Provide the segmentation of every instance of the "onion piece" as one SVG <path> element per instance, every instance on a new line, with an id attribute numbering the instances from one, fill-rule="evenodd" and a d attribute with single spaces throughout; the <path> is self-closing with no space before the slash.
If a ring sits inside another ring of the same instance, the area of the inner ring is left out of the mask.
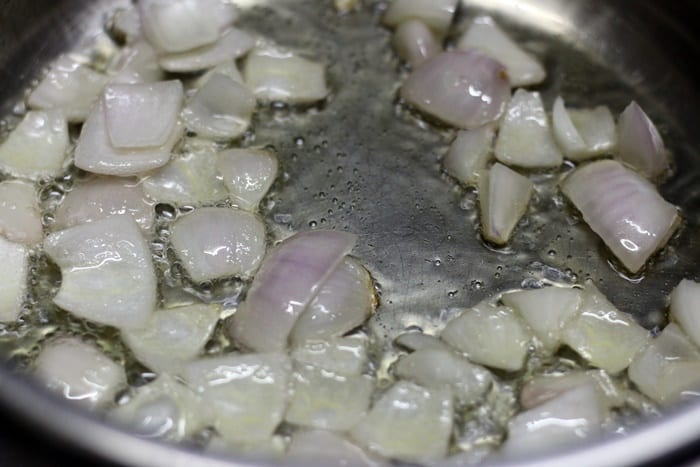
<path id="1" fill-rule="evenodd" d="M 61 269 L 62 279 L 60 288 L 53 300 L 56 305 L 80 317 L 124 329 L 144 327 L 155 307 L 157 284 L 151 254 L 138 226 L 130 216 L 114 216 L 50 234 L 44 241 L 44 250 Z"/>
<path id="2" fill-rule="evenodd" d="M 422 21 L 411 19 L 400 24 L 394 33 L 392 43 L 399 57 L 410 65 L 416 67 L 426 60 L 441 52 L 441 47 L 433 33 Z"/>
<path id="3" fill-rule="evenodd" d="M 453 409 L 451 392 L 445 388 L 437 389 L 427 389 L 409 382 L 399 381 L 386 391 L 374 404 L 370 411 L 351 431 L 351 435 L 356 441 L 370 450 L 384 456 L 407 462 L 427 462 L 445 457 L 452 429 Z"/>
<path id="4" fill-rule="evenodd" d="M 217 159 L 216 166 L 230 194 L 233 203 L 243 209 L 253 211 L 257 209 L 259 203 L 267 193 L 276 178 L 279 168 L 279 164 L 274 153 L 264 149 L 244 148 L 246 149 L 230 149 L 219 153 Z"/>
<path id="5" fill-rule="evenodd" d="M 533 191 L 533 184 L 528 178 L 516 172 L 501 164 L 497 163 L 479 176 L 479 203 L 481 216 L 482 234 L 485 239 L 496 244 L 503 244 L 507 243 L 519 220 L 525 213 Z"/>
<path id="6" fill-rule="evenodd" d="M 587 150 L 587 146 L 581 135 L 572 120 L 561 96 L 557 96 L 554 102 L 552 112 L 552 129 L 554 137 L 557 143 L 566 156 L 571 159 L 585 155 Z"/>
<path id="7" fill-rule="evenodd" d="M 663 247 L 680 223 L 677 208 L 663 199 L 652 184 L 619 163 L 611 160 L 602 160 L 579 168 L 566 178 L 562 185 L 562 191 L 581 212 L 583 218 L 593 231 L 598 234 L 605 243 L 626 268 L 633 273 L 638 272 L 653 253 Z"/>
<path id="8" fill-rule="evenodd" d="M 239 442 L 225 439 L 219 436 L 215 436 L 210 439 L 205 449 L 205 453 L 213 453 L 219 457 L 233 454 L 239 457 L 244 457 L 258 462 L 263 461 L 268 461 L 279 462 L 285 453 L 287 442 L 285 436 L 274 435 L 270 437 L 260 440 L 244 442 Z"/>
<path id="9" fill-rule="evenodd" d="M 203 359 L 192 362 L 187 365 L 184 372 L 185 379 L 203 398 L 214 414 L 213 426 L 225 440 L 241 443 L 268 440 L 283 419 L 287 403 L 287 385 L 291 370 L 291 365 L 286 355 L 274 353 L 262 354 L 231 355 Z"/>
<path id="10" fill-rule="evenodd" d="M 198 209 L 191 213 L 178 219 L 173 225 L 171 231 L 171 242 L 176 254 L 181 261 L 186 271 L 195 282 L 233 276 L 246 278 L 251 276 L 259 266 L 265 252 L 265 228 L 263 223 L 253 214 L 237 209 L 211 207 Z"/>
<path id="11" fill-rule="evenodd" d="M 493 141 L 496 129 L 494 125 L 488 124 L 475 129 L 459 131 L 444 159 L 443 164 L 447 173 L 462 183 L 468 185 L 474 185 L 479 181 L 479 172 L 486 168 L 488 163 L 492 156 Z"/>
<path id="12" fill-rule="evenodd" d="M 3 280 L 0 284 L 0 323 L 7 323 L 15 321 L 19 316 L 22 311 L 22 305 L 27 289 L 27 278 L 29 270 L 28 257 L 28 251 L 26 246 L 11 242 L 0 236 L 0 261 L 4 266 Z"/>
<path id="13" fill-rule="evenodd" d="M 27 100 L 29 108 L 43 110 L 54 109 L 59 110 L 69 122 L 80 122 L 84 121 L 107 81 L 107 76 L 91 69 L 84 65 L 79 63 L 67 56 L 61 56 L 54 63 L 47 74 L 30 94 Z"/>
<path id="14" fill-rule="evenodd" d="M 109 32 L 119 40 L 129 44 L 134 42 L 141 37 L 141 24 L 138 10 L 135 7 L 131 6 L 130 7 L 117 9 L 111 16 L 109 23 Z"/>
<path id="15" fill-rule="evenodd" d="M 507 165 L 513 165 L 528 168 L 548 168 L 559 167 L 563 161 L 563 157 L 556 144 L 549 126 L 548 118 L 539 92 L 529 92 L 522 89 L 517 89 L 509 103 L 497 137 L 494 150 L 497 160 Z"/>
<path id="16" fill-rule="evenodd" d="M 656 127 L 643 110 L 636 102 L 632 101 L 624 110 L 618 120 L 619 140 L 619 159 L 634 168 L 648 178 L 657 178 L 665 173 L 669 167 L 669 158 L 661 136 Z"/>
<path id="17" fill-rule="evenodd" d="M 76 337 L 58 339 L 45 345 L 36 360 L 34 373 L 44 384 L 50 390 L 61 395 L 66 399 L 87 408 L 95 408 L 99 406 L 105 406 L 113 402 L 117 392 L 127 385 L 126 376 L 121 365 L 113 361 L 104 354 L 93 344 L 84 342 Z"/>
<path id="18" fill-rule="evenodd" d="M 374 379 L 370 377 L 361 375 L 340 375 L 308 365 L 296 367 L 292 377 L 292 394 L 285 417 L 285 421 L 299 426 L 340 431 L 344 431 L 351 428 L 364 417 L 369 408 L 371 396 L 374 389 Z"/>
<path id="19" fill-rule="evenodd" d="M 293 462 L 308 465 L 312 463 L 332 467 L 344 467 L 348 466 L 363 467 L 387 467 L 387 462 L 370 455 L 361 448 L 335 433 L 323 430 L 309 430 L 305 431 L 295 431 L 292 435 L 287 454 L 287 458 Z"/>
<path id="20" fill-rule="evenodd" d="M 55 110 L 47 111 L 31 111 L 26 113 L 23 119 L 0 146 L 0 169 L 5 171 L 15 176 L 35 180 L 45 179 L 57 176 L 64 168 L 65 160 L 69 142 L 67 122 L 60 112 Z"/>
<path id="21" fill-rule="evenodd" d="M 111 83 L 133 83 L 154 82 L 164 80 L 164 74 L 157 63 L 157 54 L 151 45 L 144 41 L 138 41 L 123 48 L 117 53 L 108 66 L 108 72 L 111 76 Z"/>
<path id="22" fill-rule="evenodd" d="M 623 389 L 603 370 L 590 370 L 588 371 L 573 371 L 560 375 L 549 375 L 536 377 L 526 383 L 521 390 L 520 401 L 523 408 L 528 410 L 545 403 L 572 389 L 585 385 L 591 385 L 595 388 L 602 411 L 601 417 L 606 416 L 611 408 L 625 406 L 626 398 Z"/>
<path id="23" fill-rule="evenodd" d="M 136 180 L 125 178 L 95 177 L 75 186 L 75 187 L 66 194 L 62 202 L 56 209 L 54 227 L 59 230 L 117 215 L 130 214 L 144 232 L 149 232 L 153 229 L 154 218 L 153 201 L 147 197 L 141 185 Z"/>
<path id="24" fill-rule="evenodd" d="M 439 54 L 429 59 L 416 68 L 404 83 L 401 89 L 401 97 L 420 110 L 449 124 L 460 128 L 469 129 L 476 128 L 498 119 L 502 114 L 510 97 L 510 87 L 505 69 L 501 64 L 478 52 L 447 51 Z"/>
<path id="25" fill-rule="evenodd" d="M 449 387 L 461 405 L 473 404 L 481 398 L 492 383 L 492 377 L 489 371 L 477 365 L 473 364 L 449 350 L 441 349 L 422 349 L 401 357 L 395 367 L 395 373 L 398 378 L 410 380 L 426 388 L 432 388 Z"/>
<path id="26" fill-rule="evenodd" d="M 346 256 L 321 287 L 318 293 L 310 303 L 307 309 L 301 313 L 290 335 L 291 342 L 297 344 L 310 340 L 327 339 L 345 334 L 365 322 L 374 309 L 375 301 L 373 285 L 369 274 L 365 268 L 353 259 Z"/>
<path id="27" fill-rule="evenodd" d="M 562 337 L 564 342 L 592 365 L 614 374 L 624 370 L 631 363 L 634 356 L 649 340 L 649 332 L 634 321 L 632 317 L 620 311 L 612 304 L 606 298 L 598 289 L 588 284 L 582 295 L 582 302 L 579 308 L 579 313 L 566 324 Z"/>
<path id="28" fill-rule="evenodd" d="M 235 60 L 249 52 L 255 44 L 255 39 L 249 34 L 237 28 L 229 28 L 215 43 L 191 50 L 173 54 L 161 55 L 158 62 L 161 68 L 167 71 L 180 73 L 187 72 L 195 72 L 213 67 L 224 62 Z"/>
<path id="29" fill-rule="evenodd" d="M 673 319 L 677 321 L 685 332 L 692 340 L 696 345 L 700 346 L 700 306 L 700 283 L 686 279 L 684 279 L 675 287 L 670 296 L 670 314 Z"/>
<path id="30" fill-rule="evenodd" d="M 188 128 L 203 137 L 217 139 L 233 139 L 242 135 L 250 125 L 251 117 L 256 105 L 255 98 L 245 85 L 236 82 L 222 74 L 214 74 L 192 97 L 183 110 L 182 116 Z"/>
<path id="31" fill-rule="evenodd" d="M 476 49 L 498 61 L 506 67 L 511 86 L 516 87 L 533 85 L 541 83 L 546 77 L 545 69 L 537 59 L 525 51 L 502 30 L 490 16 L 476 16 L 471 25 L 458 41 L 457 48 L 463 50 Z"/>
<path id="32" fill-rule="evenodd" d="M 298 363 L 317 367 L 336 374 L 348 376 L 359 375 L 364 371 L 367 364 L 367 338 L 363 336 L 351 336 L 334 338 L 327 340 L 309 340 L 300 345 L 293 347 L 290 354 L 293 360 Z"/>
<path id="33" fill-rule="evenodd" d="M 266 103 L 273 102 L 281 102 L 291 104 L 304 104 L 316 102 L 325 99 L 329 92 L 325 79 L 325 68 L 322 64 L 305 59 L 290 52 L 268 47 L 269 48 L 256 48 L 249 54 L 245 62 L 243 73 L 245 81 L 258 100 Z"/>
<path id="34" fill-rule="evenodd" d="M 257 351 L 281 351 L 287 348 L 288 337 L 298 318 L 317 294 L 323 285 L 354 246 L 356 235 L 335 231 L 314 230 L 297 234 L 285 240 L 267 255 L 248 292 L 246 300 L 239 306 L 231 321 L 229 331 L 234 340 L 241 345 Z"/>
<path id="35" fill-rule="evenodd" d="M 189 361 L 194 360 L 201 351 L 210 337 L 219 318 L 220 306 L 199 304 L 159 310 L 152 314 L 150 318 L 143 328 L 126 330 L 121 333 L 123 340 L 142 364 L 156 372 L 177 372 Z"/>
<path id="36" fill-rule="evenodd" d="M 435 0 L 428 2 L 421 0 L 396 0 L 391 2 L 382 19 L 387 26 L 394 27 L 410 19 L 416 19 L 423 22 L 436 32 L 441 35 L 445 34 L 451 23 L 457 8 L 457 0 Z"/>
<path id="37" fill-rule="evenodd" d="M 439 350 L 450 350 L 449 346 L 439 339 L 437 337 L 419 332 L 406 332 L 397 337 L 394 342 L 398 345 L 413 351 L 432 349 Z"/>
<path id="38" fill-rule="evenodd" d="M 587 148 L 584 157 L 588 158 L 611 154 L 616 151 L 618 142 L 617 131 L 613 115 L 607 106 L 598 106 L 590 109 L 571 109 L 568 111 L 571 119 L 584 141 Z M 580 155 L 577 159 L 574 155 L 574 160 L 582 160 Z"/>
<path id="39" fill-rule="evenodd" d="M 20 180 L 7 180 L 0 183 L 0 234 L 13 242 L 22 243 L 30 245 L 40 243 L 43 239 L 43 230 L 37 192 L 34 185 Z"/>
<path id="40" fill-rule="evenodd" d="M 543 344 L 545 349 L 551 352 L 556 351 L 561 342 L 561 334 L 567 322 L 577 314 L 582 299 L 580 290 L 573 288 L 551 287 L 545 287 L 540 289 L 520 290 L 507 293 L 502 296 L 503 303 L 515 310 L 524 320 L 532 330 L 535 335 Z"/>
<path id="41" fill-rule="evenodd" d="M 177 121 L 184 98 L 182 84 L 176 80 L 162 82 L 134 84 L 113 84 L 106 86 L 104 93 L 104 107 L 106 128 L 112 147 L 121 149 L 158 147 L 166 144 L 177 127 Z"/>
<path id="42" fill-rule="evenodd" d="M 245 85 L 245 82 L 234 61 L 229 60 L 219 64 L 209 70 L 193 81 L 193 87 L 198 89 L 204 86 L 214 74 L 221 74 L 238 83 Z"/>

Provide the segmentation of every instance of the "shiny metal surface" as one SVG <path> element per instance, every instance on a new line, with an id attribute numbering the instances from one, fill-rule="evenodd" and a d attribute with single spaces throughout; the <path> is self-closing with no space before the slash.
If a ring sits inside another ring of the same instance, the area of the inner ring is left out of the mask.
<path id="1" fill-rule="evenodd" d="M 361 258 L 381 286 L 381 308 L 369 327 L 386 343 L 408 326 L 438 327 L 446 309 L 471 305 L 499 291 L 521 286 L 524 281 L 552 280 L 568 282 L 594 281 L 612 302 L 649 328 L 665 325 L 665 297 L 682 277 L 699 278 L 700 160 L 695 152 L 700 145 L 697 114 L 700 94 L 693 80 L 699 73 L 689 65 L 700 58 L 700 45 L 685 21 L 697 8 L 682 1 L 662 11 L 654 1 L 464 0 L 464 21 L 476 11 L 488 11 L 544 60 L 550 77 L 541 88 L 547 106 L 560 93 L 574 106 L 608 104 L 616 114 L 634 97 L 659 125 L 676 162 L 676 173 L 661 187 L 664 195 L 683 209 L 687 224 L 643 277 L 627 278 L 615 271 L 602 244 L 581 222 L 575 222 L 555 188 L 561 173 L 533 174 L 539 188 L 524 225 L 519 226 L 509 247 L 494 251 L 479 240 L 474 193 L 464 191 L 440 173 L 439 160 L 450 142 L 451 130 L 432 127 L 396 104 L 398 63 L 389 46 L 389 32 L 378 25 L 378 5 L 368 1 L 360 13 L 337 17 L 328 3 L 314 0 L 240 0 L 245 12 L 240 24 L 327 63 L 333 95 L 323 107 L 302 112 L 274 109 L 261 109 L 254 124 L 255 143 L 275 146 L 287 175 L 271 198 L 265 213 L 269 227 L 280 237 L 288 232 L 318 227 L 348 230 L 361 235 L 354 254 Z M 126 1 L 41 0 L 29 2 L 5 0 L 0 5 L 0 114 L 11 113 L 28 82 L 57 54 L 79 44 L 101 26 L 103 10 Z M 101 423 L 97 418 L 73 411 L 2 367 L 0 371 L 0 401 L 45 430 L 91 452 L 127 465 L 219 465 L 225 461 L 204 460 L 197 453 L 132 437 Z M 685 450 L 700 455 L 700 406 L 688 406 L 633 431 L 632 435 L 533 461 L 533 465 L 635 465 Z"/>

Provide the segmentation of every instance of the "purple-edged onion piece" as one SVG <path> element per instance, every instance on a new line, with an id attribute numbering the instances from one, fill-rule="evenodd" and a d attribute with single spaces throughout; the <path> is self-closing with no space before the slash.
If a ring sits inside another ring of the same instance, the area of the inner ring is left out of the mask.
<path id="1" fill-rule="evenodd" d="M 662 138 L 654 124 L 643 110 L 636 102 L 632 101 L 621 114 L 618 121 L 619 143 L 619 157 L 622 161 L 636 169 L 648 178 L 656 178 L 663 174 L 668 168 L 669 163 L 667 153 Z"/>
<path id="2" fill-rule="evenodd" d="M 505 67 L 498 62 L 476 51 L 448 51 L 437 55 L 421 64 L 408 78 L 401 89 L 401 97 L 420 110 L 451 125 L 465 129 L 476 128 L 499 118 L 503 112 L 510 97 L 510 85 Z"/>
<path id="3" fill-rule="evenodd" d="M 652 184 L 631 170 L 612 160 L 603 160 L 583 166 L 570 175 L 563 183 L 562 190 L 580 212 L 592 230 L 598 234 L 613 253 L 632 274 L 638 272 L 653 253 L 664 246 L 679 224 L 680 220 L 677 208 L 663 199 Z"/>

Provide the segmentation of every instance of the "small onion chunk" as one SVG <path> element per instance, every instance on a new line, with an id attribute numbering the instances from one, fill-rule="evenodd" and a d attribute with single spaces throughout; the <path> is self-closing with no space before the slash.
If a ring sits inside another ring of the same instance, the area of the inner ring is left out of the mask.
<path id="1" fill-rule="evenodd" d="M 441 48 L 432 31 L 422 22 L 418 20 L 412 19 L 404 22 L 399 25 L 394 33 L 393 41 L 393 45 L 397 52 L 398 56 L 412 66 L 418 66 L 426 60 L 439 53 Z"/>
<path id="2" fill-rule="evenodd" d="M 624 110 L 618 120 L 619 140 L 619 159 L 634 168 L 646 177 L 654 179 L 658 178 L 669 169 L 669 158 L 660 134 L 656 127 L 643 110 L 636 102 L 632 101 Z"/>
<path id="3" fill-rule="evenodd" d="M 572 389 L 585 385 L 591 385 L 595 387 L 599 402 L 602 410 L 601 415 L 605 416 L 611 408 L 624 406 L 626 402 L 625 393 L 606 371 L 599 370 L 578 371 L 574 370 L 561 375 L 549 375 L 536 377 L 526 383 L 521 390 L 520 403 L 524 409 L 528 410 L 545 403 Z"/>
<path id="4" fill-rule="evenodd" d="M 0 234 L 11 241 L 31 245 L 39 243 L 43 240 L 43 230 L 38 195 L 34 185 L 20 180 L 7 180 L 0 183 Z"/>
<path id="5" fill-rule="evenodd" d="M 111 61 L 108 68 L 108 72 L 111 76 L 111 83 L 140 83 L 161 81 L 164 77 L 164 73 L 157 64 L 157 54 L 151 45 L 144 41 L 138 41 L 121 49 Z"/>
<path id="6" fill-rule="evenodd" d="M 246 148 L 244 149 L 231 149 L 220 152 L 217 157 L 216 166 L 231 197 L 232 202 L 242 209 L 253 211 L 257 209 L 259 203 L 271 187 L 277 175 L 279 168 L 279 164 L 276 156 L 268 150 Z"/>
<path id="7" fill-rule="evenodd" d="M 0 235 L 0 261 L 4 267 L 3 279 L 0 285 L 0 323 L 7 323 L 15 321 L 22 311 L 22 306 L 27 288 L 29 265 L 28 251 L 26 246 L 18 243 L 10 242 Z"/>
<path id="8" fill-rule="evenodd" d="M 226 32 L 214 44 L 208 45 L 192 50 L 175 54 L 164 55 L 160 57 L 159 62 L 161 68 L 167 71 L 179 73 L 188 72 L 194 72 L 206 69 L 211 68 L 221 63 L 234 60 L 246 54 L 255 44 L 254 38 L 244 31 L 235 28 L 231 28 Z"/>
<path id="9" fill-rule="evenodd" d="M 401 97 L 420 110 L 448 124 L 465 129 L 473 129 L 497 120 L 502 114 L 510 97 L 510 87 L 505 69 L 501 64 L 478 52 L 447 51 L 439 54 L 429 59 L 416 68 L 404 83 L 401 89 Z"/>
<path id="10" fill-rule="evenodd" d="M 336 337 L 328 340 L 308 340 L 303 343 L 292 348 L 291 356 L 294 361 L 301 364 L 310 365 L 341 375 L 352 376 L 361 374 L 365 368 L 368 359 L 367 352 L 367 338 L 363 336 Z"/>
<path id="11" fill-rule="evenodd" d="M 450 350 L 450 347 L 444 342 L 434 336 L 420 332 L 407 332 L 395 337 L 397 338 L 393 341 L 398 345 L 412 351 L 427 350 L 427 349 L 444 350 Z"/>
<path id="12" fill-rule="evenodd" d="M 340 435 L 326 430 L 308 430 L 306 431 L 295 431 L 292 435 L 287 454 L 288 459 L 300 465 L 313 463 L 330 467 L 344 467 L 348 466 L 361 467 L 387 467 L 387 463 L 367 453 L 362 449 Z"/>
<path id="13" fill-rule="evenodd" d="M 244 80 L 235 62 L 233 61 L 227 60 L 204 73 L 191 83 L 193 87 L 198 89 L 204 86 L 214 74 L 221 74 L 238 83 L 245 85 Z"/>
<path id="14" fill-rule="evenodd" d="M 664 200 L 652 184 L 616 161 L 603 160 L 580 167 L 566 178 L 562 185 L 562 191 L 572 202 L 581 213 L 583 218 L 593 231 L 599 235 L 608 247 L 630 272 L 635 273 L 641 269 L 652 254 L 664 246 L 679 224 L 680 220 L 676 207 Z"/>
<path id="15" fill-rule="evenodd" d="M 691 338 L 695 345 L 700 346 L 700 283 L 686 279 L 684 279 L 675 287 L 670 296 L 670 313 L 673 319 L 677 321 L 685 333 Z"/>
<path id="16" fill-rule="evenodd" d="M 613 153 L 617 147 L 617 130 L 613 116 L 608 107 L 600 106 L 589 109 L 566 109 L 562 97 L 556 97 L 552 113 L 552 128 L 555 139 L 567 158 L 578 161 Z"/>
<path id="17" fill-rule="evenodd" d="M 265 253 L 265 228 L 263 223 L 253 214 L 237 209 L 211 207 L 198 209 L 176 221 L 172 228 L 171 241 L 176 254 L 195 283 L 225 277 L 250 277 L 258 267 Z"/>
<path id="18" fill-rule="evenodd" d="M 487 165 L 492 156 L 493 143 L 495 132 L 495 125 L 489 124 L 470 130 L 465 130 L 459 131 L 443 161 L 444 168 L 448 174 L 455 178 L 460 182 L 467 185 L 476 185 L 478 181 L 480 172 L 487 167 Z"/>
<path id="19" fill-rule="evenodd" d="M 445 34 L 451 23 L 457 8 L 457 0 L 433 0 L 429 1 L 421 0 L 395 0 L 390 3 L 389 7 L 383 17 L 383 21 L 387 26 L 394 27 L 410 19 L 418 19 L 427 25 L 437 33 L 441 35 Z"/>

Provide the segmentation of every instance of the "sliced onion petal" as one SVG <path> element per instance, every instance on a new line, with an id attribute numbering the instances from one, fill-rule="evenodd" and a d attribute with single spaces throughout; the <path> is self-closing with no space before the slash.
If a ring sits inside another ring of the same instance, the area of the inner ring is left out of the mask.
<path id="1" fill-rule="evenodd" d="M 610 408 L 624 406 L 626 402 L 626 395 L 617 382 L 616 383 L 605 370 L 589 370 L 587 371 L 573 371 L 560 375 L 548 375 L 535 377 L 524 385 L 520 395 L 520 402 L 524 409 L 528 410 L 544 403 L 574 388 L 589 384 L 595 387 L 602 411 L 601 416 L 605 416 Z"/>
<path id="2" fill-rule="evenodd" d="M 410 19 L 417 19 L 423 22 L 438 33 L 442 35 L 446 32 L 450 25 L 457 8 L 457 0 L 433 0 L 429 2 L 422 0 L 394 0 L 389 6 L 382 19 L 385 24 L 391 27 L 396 26 Z"/>
<path id="3" fill-rule="evenodd" d="M 229 28 L 215 43 L 184 52 L 172 54 L 162 55 L 159 59 L 159 63 L 160 67 L 167 71 L 180 73 L 187 72 L 195 72 L 213 67 L 224 62 L 232 61 L 244 55 L 254 47 L 255 43 L 255 39 L 247 33 L 237 28 Z"/>
<path id="4" fill-rule="evenodd" d="M 13 242 L 28 244 L 37 244 L 43 240 L 43 231 L 37 191 L 33 184 L 17 180 L 0 181 L 0 234 Z"/>
<path id="5" fill-rule="evenodd" d="M 607 106 L 598 106 L 590 109 L 570 109 L 569 114 L 571 119 L 586 144 L 586 149 L 585 153 L 573 158 L 577 160 L 611 154 L 616 151 L 618 143 L 617 130 L 613 115 Z"/>
<path id="6" fill-rule="evenodd" d="M 279 462 L 285 453 L 287 442 L 285 437 L 280 435 L 275 435 L 264 439 L 244 442 L 236 441 L 216 436 L 211 438 L 204 451 L 208 453 L 213 453 L 219 456 L 233 454 L 240 457 L 244 457 L 258 461 L 266 461 Z"/>
<path id="7" fill-rule="evenodd" d="M 643 110 L 636 102 L 632 101 L 624 110 L 618 120 L 619 142 L 619 158 L 625 163 L 636 169 L 645 176 L 651 178 L 657 178 L 665 173 L 669 166 L 669 158 L 662 139 L 656 127 Z"/>
<path id="8" fill-rule="evenodd" d="M 0 236 L 0 259 L 5 269 L 3 276 L 3 280 L 0 284 L 0 323 L 7 323 L 15 321 L 22 311 L 22 306 L 27 288 L 27 283 L 29 268 L 29 260 L 27 247 L 21 244 L 11 242 Z"/>
<path id="9" fill-rule="evenodd" d="M 439 53 L 441 48 L 432 31 L 422 22 L 418 20 L 407 20 L 399 25 L 394 33 L 393 41 L 393 45 L 397 52 L 398 56 L 412 66 L 418 66 L 427 59 Z"/>
<path id="10" fill-rule="evenodd" d="M 257 209 L 259 203 L 267 193 L 277 176 L 279 164 L 274 153 L 264 149 L 256 149 L 246 148 L 244 149 L 230 149 L 219 153 L 217 158 L 216 167 L 223 178 L 223 182 L 231 195 L 232 202 L 242 208 L 250 211 Z"/>
<path id="11" fill-rule="evenodd" d="M 198 89 L 204 86 L 214 74 L 221 74 L 238 83 L 245 85 L 245 82 L 239 70 L 234 61 L 228 60 L 217 65 L 203 74 L 193 82 L 193 87 Z"/>
<path id="12" fill-rule="evenodd" d="M 109 65 L 108 72 L 112 75 L 111 80 L 112 83 L 137 83 L 161 81 L 165 76 L 157 63 L 157 54 L 151 45 L 144 41 L 138 41 L 134 43 L 126 46 L 117 53 Z"/>
<path id="13" fill-rule="evenodd" d="M 469 185 L 473 185 L 477 183 L 479 178 L 479 172 L 485 169 L 492 156 L 493 141 L 495 133 L 495 125 L 488 124 L 475 129 L 459 131 L 443 161 L 444 167 L 448 174 L 454 177 L 462 183 Z"/>
<path id="14" fill-rule="evenodd" d="M 316 463 L 332 467 L 345 467 L 350 465 L 358 467 L 385 467 L 388 463 L 368 454 L 362 449 L 340 435 L 329 431 L 321 430 L 310 430 L 306 431 L 294 431 L 287 452 L 288 459 L 297 462 L 309 464 Z"/>
<path id="15" fill-rule="evenodd" d="M 295 346 L 291 351 L 291 357 L 296 362 L 317 367 L 339 375 L 360 375 L 364 370 L 368 361 L 367 350 L 367 338 L 363 336 L 349 336 L 347 337 L 338 337 L 327 340 L 307 340 L 303 344 Z"/>
<path id="16" fill-rule="evenodd" d="M 680 325 L 684 331 L 692 340 L 696 345 L 700 346 L 700 283 L 686 279 L 684 279 L 675 287 L 670 296 L 670 314 Z"/>
<path id="17" fill-rule="evenodd" d="M 560 148 L 568 158 L 574 159 L 581 155 L 585 154 L 587 148 L 583 138 L 574 124 L 561 96 L 558 96 L 554 102 L 552 112 L 552 129 L 554 137 Z"/>

